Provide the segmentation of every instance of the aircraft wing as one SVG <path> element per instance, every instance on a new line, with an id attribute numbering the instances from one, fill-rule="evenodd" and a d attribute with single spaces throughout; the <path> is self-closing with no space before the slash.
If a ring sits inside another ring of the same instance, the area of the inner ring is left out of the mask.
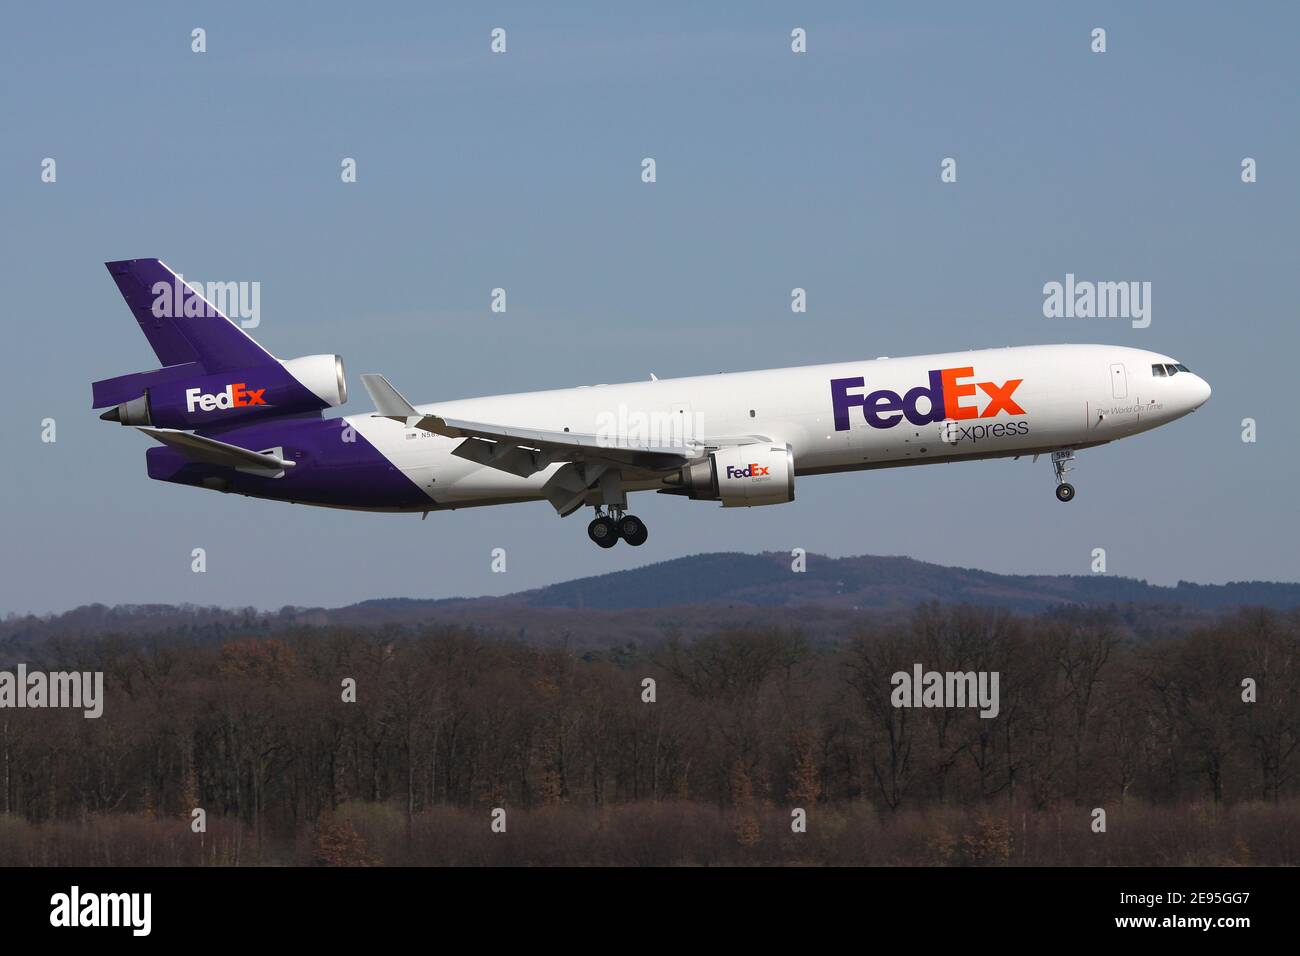
<path id="1" fill-rule="evenodd" d="M 654 471 L 675 470 L 704 453 L 703 445 L 666 445 L 626 436 L 610 436 L 520 428 L 504 425 L 461 420 L 417 411 L 382 375 L 364 374 L 360 376 L 376 407 L 375 417 L 383 417 L 447 437 L 467 439 L 452 452 L 457 456 L 526 477 L 556 462 L 583 462 L 627 466 Z"/>
<path id="2" fill-rule="evenodd" d="M 138 426 L 137 430 L 179 451 L 187 457 L 195 461 L 229 467 L 258 474 L 273 476 L 283 473 L 285 469 L 294 467 L 294 462 L 266 452 L 259 452 L 180 430 Z"/>

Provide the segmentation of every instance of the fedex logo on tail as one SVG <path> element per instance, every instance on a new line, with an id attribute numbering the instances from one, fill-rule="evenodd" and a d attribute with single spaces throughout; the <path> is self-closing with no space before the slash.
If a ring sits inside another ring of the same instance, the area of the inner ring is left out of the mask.
<path id="1" fill-rule="evenodd" d="M 734 466 L 728 465 L 726 469 L 727 479 L 770 476 L 770 467 L 761 466 L 756 463 L 752 463 L 742 468 L 738 468 Z"/>
<path id="2" fill-rule="evenodd" d="M 1024 379 L 1010 379 L 1000 385 L 992 381 L 976 382 L 973 366 L 928 371 L 928 384 L 915 386 L 902 395 L 887 388 L 856 395 L 850 391 L 865 388 L 864 377 L 836 378 L 830 381 L 835 431 L 850 430 L 850 409 L 860 406 L 867 424 L 874 428 L 892 428 L 904 419 L 917 426 L 949 419 L 958 420 L 995 417 L 999 414 L 1024 415 L 1026 411 L 1011 397 Z M 926 403 L 925 411 L 921 409 L 922 398 Z"/>
<path id="3" fill-rule="evenodd" d="M 193 414 L 196 410 L 209 411 L 267 404 L 263 396 L 267 388 L 255 389 L 248 389 L 246 383 L 236 383 L 227 386 L 224 391 L 213 393 L 205 393 L 198 387 L 186 389 L 185 394 L 187 411 Z"/>

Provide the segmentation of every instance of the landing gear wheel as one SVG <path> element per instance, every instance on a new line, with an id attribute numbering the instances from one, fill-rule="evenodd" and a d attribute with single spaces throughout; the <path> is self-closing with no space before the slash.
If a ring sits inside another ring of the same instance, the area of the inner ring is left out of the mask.
<path id="1" fill-rule="evenodd" d="M 618 525 L 618 533 L 630 546 L 641 546 L 648 538 L 648 530 L 645 524 L 638 518 L 632 515 L 624 515 Z"/>
<path id="2" fill-rule="evenodd" d="M 1073 450 L 1068 448 L 1052 452 L 1051 459 L 1057 483 L 1056 496 L 1060 502 L 1070 502 L 1075 496 L 1075 490 L 1073 486 L 1064 480 L 1065 474 L 1072 469 L 1069 464 L 1074 460 Z"/>
<path id="3" fill-rule="evenodd" d="M 612 518 L 601 516 L 593 520 L 588 527 L 588 534 L 592 541 L 603 548 L 611 548 L 619 541 L 618 527 Z"/>

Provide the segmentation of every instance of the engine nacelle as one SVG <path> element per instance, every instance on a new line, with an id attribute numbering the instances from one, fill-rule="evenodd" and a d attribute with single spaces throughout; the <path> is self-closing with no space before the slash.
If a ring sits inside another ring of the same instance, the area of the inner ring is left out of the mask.
<path id="1" fill-rule="evenodd" d="M 790 502 L 794 500 L 795 469 L 793 451 L 790 445 L 772 445 L 765 443 L 753 443 L 717 449 L 706 457 L 683 468 L 680 473 L 668 479 L 669 493 L 684 494 L 692 499 L 720 501 L 724 507 L 750 507 Z"/>
<path id="2" fill-rule="evenodd" d="M 297 381 L 326 403 L 328 407 L 336 407 L 347 402 L 347 388 L 343 363 L 340 356 L 333 354 L 319 354 L 284 360 L 280 363 Z"/>
<path id="3" fill-rule="evenodd" d="M 106 391 L 129 389 L 130 381 L 138 379 L 143 386 L 136 398 L 120 403 L 100 417 L 127 425 L 148 425 L 186 430 L 280 415 L 308 413 L 343 404 L 348 396 L 342 360 L 336 355 L 312 355 L 241 370 L 206 374 L 196 364 L 174 374 L 164 369 L 165 374 L 149 373 L 95 384 Z"/>

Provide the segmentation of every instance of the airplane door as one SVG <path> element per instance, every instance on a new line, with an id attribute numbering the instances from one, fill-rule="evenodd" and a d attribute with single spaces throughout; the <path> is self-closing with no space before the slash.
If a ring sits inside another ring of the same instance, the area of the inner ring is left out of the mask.
<path id="1" fill-rule="evenodd" d="M 1112 397 L 1118 399 L 1127 398 L 1127 386 L 1125 365 L 1119 363 L 1115 363 L 1110 366 L 1110 376 L 1112 384 Z"/>
<path id="2" fill-rule="evenodd" d="M 1112 404 L 1099 404 L 1090 410 L 1091 428 L 1103 431 L 1109 431 L 1130 429 L 1138 423 L 1138 411 L 1137 398 L 1130 399 L 1128 395 L 1126 366 L 1120 362 L 1109 365 L 1112 393 Z"/>

